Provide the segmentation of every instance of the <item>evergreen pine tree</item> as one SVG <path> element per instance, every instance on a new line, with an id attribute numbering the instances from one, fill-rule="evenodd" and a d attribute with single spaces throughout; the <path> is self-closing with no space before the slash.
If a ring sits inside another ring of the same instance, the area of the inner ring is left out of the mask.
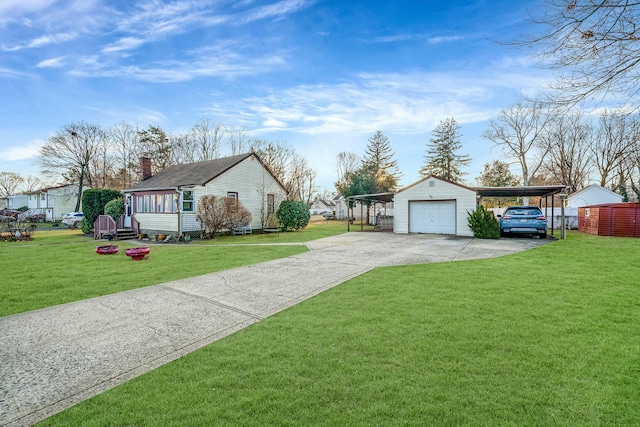
<path id="1" fill-rule="evenodd" d="M 460 127 L 454 118 L 447 118 L 440 121 L 432 133 L 432 137 L 427 145 L 426 163 L 420 171 L 420 176 L 425 177 L 432 175 L 454 182 L 460 182 L 462 178 L 466 173 L 462 171 L 462 167 L 467 166 L 471 160 L 469 155 L 461 155 L 456 153 L 462 146 L 459 131 Z"/>
<path id="2" fill-rule="evenodd" d="M 363 166 L 372 173 L 376 181 L 377 192 L 386 192 L 396 190 L 401 174 L 397 165 L 397 161 L 393 159 L 394 154 L 391 150 L 390 144 L 388 139 L 381 131 L 377 131 L 369 140 L 363 161 Z"/>

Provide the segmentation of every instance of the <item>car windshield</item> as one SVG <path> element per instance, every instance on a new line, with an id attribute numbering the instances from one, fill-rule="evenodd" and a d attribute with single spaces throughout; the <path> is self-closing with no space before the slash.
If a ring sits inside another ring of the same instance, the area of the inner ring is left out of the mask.
<path id="1" fill-rule="evenodd" d="M 541 211 L 538 209 L 510 209 L 505 213 L 508 215 L 527 215 L 534 216 L 541 215 Z"/>

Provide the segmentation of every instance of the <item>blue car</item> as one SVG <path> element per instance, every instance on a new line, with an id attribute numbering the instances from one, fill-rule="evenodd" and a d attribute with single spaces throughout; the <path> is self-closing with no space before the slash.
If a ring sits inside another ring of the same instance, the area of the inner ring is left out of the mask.
<path id="1" fill-rule="evenodd" d="M 542 239 L 547 238 L 547 221 L 540 208 L 533 206 L 509 206 L 504 212 L 500 218 L 500 235 L 503 236 L 515 234 L 530 235 L 537 235 Z"/>

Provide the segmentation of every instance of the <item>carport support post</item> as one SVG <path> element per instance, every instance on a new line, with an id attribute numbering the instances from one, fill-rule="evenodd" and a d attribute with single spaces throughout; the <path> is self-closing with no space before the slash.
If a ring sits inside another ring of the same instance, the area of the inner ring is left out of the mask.
<path id="1" fill-rule="evenodd" d="M 566 229 L 565 208 L 565 204 L 564 202 L 567 197 L 567 194 L 561 193 L 563 194 L 559 194 L 559 195 L 561 202 L 561 239 L 565 240 L 566 236 Z"/>
<path id="2" fill-rule="evenodd" d="M 552 213 L 551 218 L 551 234 L 553 237 L 554 233 L 554 212 L 555 206 L 554 204 L 555 198 L 556 197 L 552 196 Z M 545 206 L 548 206 L 548 204 L 545 200 Z M 548 212 L 547 213 L 548 215 Z"/>

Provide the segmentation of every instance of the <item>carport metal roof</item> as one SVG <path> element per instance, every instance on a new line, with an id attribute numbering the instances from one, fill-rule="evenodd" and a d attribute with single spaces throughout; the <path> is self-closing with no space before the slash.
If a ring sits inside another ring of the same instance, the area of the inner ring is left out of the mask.
<path id="1" fill-rule="evenodd" d="M 565 191 L 566 186 L 562 185 L 547 185 L 545 186 L 530 186 L 508 187 L 478 187 L 472 188 L 480 197 L 530 197 L 535 196 L 546 197 L 554 195 Z"/>
<path id="2" fill-rule="evenodd" d="M 543 186 L 528 186 L 506 187 L 469 187 L 482 197 L 530 197 L 535 196 L 546 197 L 554 195 L 565 191 L 566 186 L 562 185 L 547 185 Z M 345 199 L 366 202 L 381 202 L 379 203 L 392 202 L 396 193 L 392 192 L 385 192 L 387 193 L 366 194 L 349 196 Z"/>
<path id="3" fill-rule="evenodd" d="M 348 196 L 345 200 L 351 200 L 363 202 L 377 202 L 381 203 L 392 202 L 396 193 L 392 192 L 385 193 L 368 194 Z"/>

